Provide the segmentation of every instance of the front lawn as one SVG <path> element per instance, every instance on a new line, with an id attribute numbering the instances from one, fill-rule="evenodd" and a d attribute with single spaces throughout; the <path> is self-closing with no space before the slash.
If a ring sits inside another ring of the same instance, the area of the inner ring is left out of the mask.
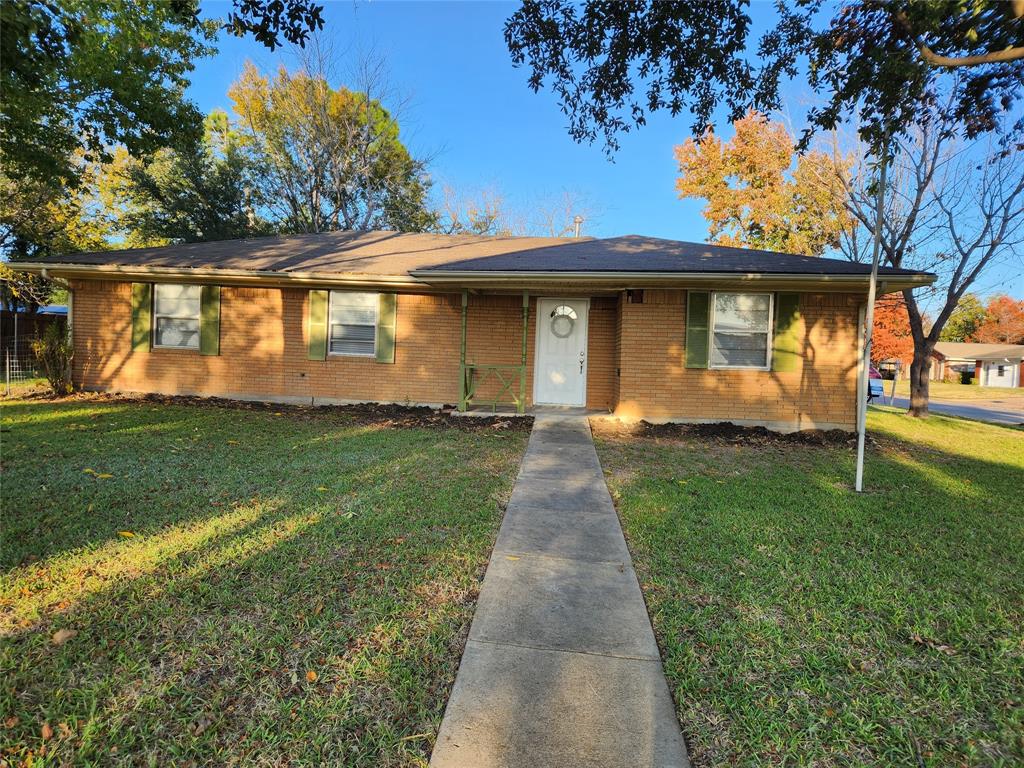
<path id="1" fill-rule="evenodd" d="M 929 399 L 939 401 L 986 400 L 1011 400 L 1024 406 L 1024 388 L 986 387 L 939 381 L 931 381 L 929 385 Z M 896 397 L 910 397 L 909 388 L 909 381 L 904 379 L 896 382 Z M 887 402 L 892 389 L 893 381 L 887 380 L 883 382 L 884 396 L 881 402 Z"/>
<path id="2" fill-rule="evenodd" d="M 1024 432 L 933 415 L 926 423 L 892 411 L 871 411 L 868 426 L 877 444 L 869 447 L 865 495 L 853 493 L 854 451 L 849 445 L 809 446 L 770 440 L 745 444 L 683 436 L 643 437 L 598 432 L 598 450 L 616 501 L 660 644 L 694 765 L 937 766 L 1007 766 L 1024 764 L 1024 452 Z"/>
<path id="3" fill-rule="evenodd" d="M 405 428 L 342 411 L 294 409 L 271 410 L 76 398 L 60 401 L 2 402 L 3 541 L 0 553 L 0 763 L 43 765 L 424 765 L 429 756 L 475 605 L 477 590 L 525 444 L 527 432 L 478 420 Z"/>

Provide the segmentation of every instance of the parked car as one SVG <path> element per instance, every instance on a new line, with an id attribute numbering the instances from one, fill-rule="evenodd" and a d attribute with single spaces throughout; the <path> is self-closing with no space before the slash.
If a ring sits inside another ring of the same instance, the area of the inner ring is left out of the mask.
<path id="1" fill-rule="evenodd" d="M 869 366 L 869 371 L 868 394 L 867 398 L 870 403 L 875 398 L 881 398 L 883 395 L 883 378 L 881 373 L 873 366 Z"/>

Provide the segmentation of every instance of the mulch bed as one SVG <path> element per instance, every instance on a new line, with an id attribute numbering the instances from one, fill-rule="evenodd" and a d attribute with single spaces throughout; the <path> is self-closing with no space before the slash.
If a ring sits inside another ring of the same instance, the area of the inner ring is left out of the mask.
<path id="1" fill-rule="evenodd" d="M 654 424 L 644 421 L 633 423 L 621 423 L 597 422 L 594 426 L 595 433 L 615 436 L 676 439 L 687 438 L 707 439 L 730 444 L 762 446 L 777 445 L 844 446 L 856 446 L 856 433 L 839 430 L 806 430 L 789 433 L 782 433 L 770 430 L 762 426 L 742 426 L 727 422 L 704 424 L 680 424 L 676 423 Z"/>
<path id="2" fill-rule="evenodd" d="M 296 418 L 313 420 L 332 415 L 341 415 L 360 424 L 385 427 L 416 428 L 452 428 L 470 432 L 482 432 L 500 430 L 530 432 L 533 424 L 533 416 L 461 416 L 452 405 L 438 410 L 425 406 L 407 406 L 396 404 L 363 404 L 306 406 L 257 401 L 244 401 L 213 397 L 175 396 L 152 394 L 83 393 L 74 394 L 62 399 L 66 401 L 85 400 L 92 402 L 108 402 L 216 407 L 234 410 L 268 412 Z M 24 399 L 60 399 L 47 396 L 35 396 Z"/>

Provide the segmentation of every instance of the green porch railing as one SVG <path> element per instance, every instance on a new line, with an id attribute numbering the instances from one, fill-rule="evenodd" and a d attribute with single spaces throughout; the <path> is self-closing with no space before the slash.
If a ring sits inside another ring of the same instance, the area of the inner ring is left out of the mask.
<path id="1" fill-rule="evenodd" d="M 460 370 L 460 392 L 459 411 L 465 411 L 479 400 L 477 393 L 479 386 L 493 379 L 498 386 L 498 390 L 494 397 L 483 399 L 482 402 L 489 404 L 493 412 L 499 404 L 513 405 L 518 413 L 524 413 L 526 404 L 527 354 L 527 339 L 529 304 L 529 295 L 524 290 L 522 298 L 522 324 L 521 359 L 519 364 L 485 364 L 466 361 L 469 290 L 463 290 L 462 299 Z M 518 393 L 513 389 L 518 382 Z"/>
<path id="2" fill-rule="evenodd" d="M 517 395 L 512 388 L 523 380 L 523 366 L 518 364 L 497 365 L 468 363 L 463 366 L 463 375 L 465 379 L 463 383 L 462 410 L 466 410 L 470 406 L 479 402 L 487 405 L 495 412 L 499 404 L 514 405 L 518 413 L 524 413 L 525 403 L 521 394 Z M 493 397 L 481 398 L 477 397 L 477 388 L 490 380 L 501 386 Z"/>

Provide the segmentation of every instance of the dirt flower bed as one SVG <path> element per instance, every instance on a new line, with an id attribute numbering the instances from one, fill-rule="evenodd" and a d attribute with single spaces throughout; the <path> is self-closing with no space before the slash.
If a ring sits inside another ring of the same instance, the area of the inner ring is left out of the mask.
<path id="1" fill-rule="evenodd" d="M 439 409 L 423 406 L 367 403 L 307 406 L 261 401 L 247 401 L 213 397 L 184 396 L 138 393 L 89 393 L 81 392 L 64 398 L 56 398 L 46 393 L 40 393 L 28 399 L 39 399 L 55 402 L 135 403 L 180 406 L 195 405 L 241 411 L 259 412 L 310 420 L 315 420 L 331 414 L 343 416 L 357 424 L 404 428 L 454 428 L 469 432 L 502 430 L 528 433 L 532 428 L 533 416 L 489 416 L 460 414 L 454 405 L 446 405 Z"/>
<path id="2" fill-rule="evenodd" d="M 743 426 L 728 422 L 694 424 L 672 423 L 655 424 L 645 421 L 629 423 L 606 419 L 594 419 L 591 424 L 595 435 L 614 437 L 662 438 L 672 439 L 693 438 L 719 441 L 739 445 L 802 445 L 839 446 L 856 444 L 856 434 L 842 430 L 805 430 L 788 433 L 777 432 L 761 426 Z"/>

